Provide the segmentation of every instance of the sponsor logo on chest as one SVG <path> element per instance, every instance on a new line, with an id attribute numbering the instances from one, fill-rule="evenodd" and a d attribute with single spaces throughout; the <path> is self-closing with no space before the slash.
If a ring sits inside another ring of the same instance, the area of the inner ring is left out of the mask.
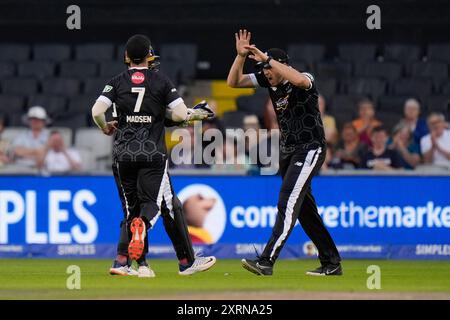
<path id="1" fill-rule="evenodd" d="M 135 84 L 141 84 L 145 79 L 145 75 L 141 72 L 135 72 L 131 77 L 131 81 Z"/>

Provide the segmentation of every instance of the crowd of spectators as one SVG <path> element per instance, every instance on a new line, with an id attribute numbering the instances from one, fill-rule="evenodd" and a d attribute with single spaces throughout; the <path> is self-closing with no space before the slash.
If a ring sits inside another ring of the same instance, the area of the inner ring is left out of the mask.
<path id="1" fill-rule="evenodd" d="M 449 125 L 442 113 L 432 112 L 426 116 L 421 114 L 421 106 L 418 100 L 411 98 L 406 100 L 404 104 L 403 116 L 393 128 L 389 129 L 378 119 L 374 102 L 368 99 L 363 99 L 358 102 L 358 117 L 352 121 L 342 124 L 340 130 L 333 115 L 327 113 L 326 102 L 324 96 L 319 96 L 319 107 L 322 117 L 327 144 L 327 156 L 322 171 L 343 169 L 350 170 L 361 169 L 383 171 L 402 170 L 413 170 L 417 167 L 450 170 L 450 132 Z M 6 166 L 13 168 L 18 172 L 36 169 L 43 174 L 56 174 L 75 173 L 83 170 L 83 163 L 78 151 L 66 144 L 60 131 L 46 127 L 51 122 L 45 108 L 33 105 L 22 119 L 28 128 L 9 141 L 3 138 L 4 121 L 0 116 L 0 168 Z M 183 160 L 181 164 L 170 163 L 172 168 L 181 169 L 210 169 L 216 172 L 240 172 L 255 173 L 259 167 L 264 166 L 258 159 L 252 159 L 251 155 L 259 154 L 257 150 L 264 143 L 270 152 L 270 141 L 278 129 L 272 106 L 267 102 L 261 117 L 250 114 L 244 115 L 241 120 L 241 128 L 245 130 L 253 129 L 257 134 L 253 138 L 245 136 L 245 149 L 238 148 L 238 141 L 230 141 L 225 138 L 225 130 L 229 127 L 219 118 L 203 122 L 202 132 L 215 127 L 224 135 L 223 160 L 228 159 L 226 164 L 218 163 L 208 165 L 204 163 L 194 165 L 194 127 L 188 127 L 191 139 L 180 142 L 189 144 L 185 150 L 191 150 L 190 153 L 182 154 Z M 268 129 L 269 136 L 261 138 L 260 128 Z M 203 141 L 203 149 L 211 142 Z M 210 104 L 214 109 L 214 100 Z"/>
<path id="2" fill-rule="evenodd" d="M 432 112 L 427 116 L 421 116 L 420 102 L 413 98 L 405 100 L 403 116 L 391 130 L 385 127 L 381 121 L 377 119 L 374 103 L 366 98 L 358 102 L 359 115 L 357 119 L 344 124 L 337 142 L 334 135 L 327 134 L 328 154 L 325 169 L 369 169 L 385 171 L 400 169 L 412 170 L 420 166 L 430 166 L 450 170 L 450 131 L 444 115 L 437 112 Z M 337 132 L 334 122 L 330 119 L 324 121 L 325 132 Z M 332 117 L 324 113 L 324 107 L 320 107 L 325 119 Z"/>
<path id="3" fill-rule="evenodd" d="M 2 138 L 2 133 L 4 130 L 4 121 L 0 118 L 0 166 L 6 166 L 18 172 L 26 172 L 30 169 L 36 169 L 43 174 L 62 174 L 76 172 L 82 170 L 82 163 L 81 158 L 77 150 L 66 146 L 62 136 L 60 132 L 56 130 L 51 130 L 46 126 L 51 122 L 45 109 L 40 106 L 32 106 L 24 117 L 23 122 L 28 128 L 15 137 L 10 142 Z"/>
<path id="4" fill-rule="evenodd" d="M 403 115 L 391 129 L 377 118 L 375 102 L 366 98 L 360 100 L 357 105 L 358 116 L 351 121 L 342 124 L 339 131 L 336 119 L 326 111 L 326 99 L 319 95 L 319 107 L 322 117 L 327 144 L 327 156 L 322 171 L 339 170 L 356 170 L 360 169 L 380 171 L 407 170 L 413 170 L 419 168 L 426 170 L 450 170 L 450 129 L 443 113 L 432 112 L 427 115 L 422 115 L 420 101 L 411 97 L 404 102 Z M 249 157 L 251 149 L 268 141 L 246 141 L 245 153 L 241 154 L 237 150 L 237 141 L 232 145 L 228 142 L 225 146 L 224 154 L 234 154 L 235 165 L 214 165 L 212 169 L 230 172 L 238 170 L 246 170 L 251 173 L 259 166 L 263 166 L 257 161 L 252 163 Z M 244 115 L 242 121 L 243 129 L 278 129 L 277 125 L 274 121 L 275 115 L 269 101 L 265 108 L 267 109 L 259 119 L 256 115 Z M 213 125 L 209 123 L 203 126 L 203 130 L 213 127 L 223 130 L 228 125 L 221 123 L 220 119 Z M 172 165 L 177 169 L 181 166 Z"/>

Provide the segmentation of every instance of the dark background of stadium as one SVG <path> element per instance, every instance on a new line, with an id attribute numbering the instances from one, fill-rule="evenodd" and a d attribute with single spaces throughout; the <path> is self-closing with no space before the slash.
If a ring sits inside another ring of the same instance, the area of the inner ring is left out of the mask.
<path id="1" fill-rule="evenodd" d="M 0 36 L 3 42 L 26 42 L 31 44 L 42 42 L 62 42 L 74 44 L 84 42 L 113 42 L 120 45 L 133 33 L 144 33 L 149 35 L 157 51 L 159 43 L 184 42 L 197 43 L 199 50 L 198 61 L 210 61 L 210 68 L 197 73 L 197 78 L 224 78 L 235 54 L 233 32 L 245 27 L 254 33 L 253 42 L 262 48 L 275 47 L 285 48 L 290 42 L 325 43 L 329 46 L 328 52 L 332 54 L 337 44 L 345 42 L 372 43 L 380 44 L 393 43 L 410 43 L 422 45 L 448 41 L 450 2 L 445 0 L 423 1 L 401 0 L 391 1 L 307 0 L 302 1 L 288 0 L 204 0 L 120 1 L 103 0 L 89 1 L 85 0 L 69 1 L 1 0 L 0 5 Z M 371 4 L 378 4 L 381 8 L 382 30 L 367 30 L 366 25 L 366 7 Z M 75 4 L 81 7 L 81 30 L 67 30 L 66 25 L 66 7 Z"/>

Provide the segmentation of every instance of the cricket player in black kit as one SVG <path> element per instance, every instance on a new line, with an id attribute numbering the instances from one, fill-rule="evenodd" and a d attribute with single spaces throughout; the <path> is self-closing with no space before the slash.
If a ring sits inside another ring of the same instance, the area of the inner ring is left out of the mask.
<path id="1" fill-rule="evenodd" d="M 326 144 L 323 126 L 318 106 L 318 93 L 312 74 L 300 72 L 288 65 L 288 56 L 282 49 L 269 49 L 265 54 L 250 43 L 251 34 L 245 30 L 240 30 L 236 37 L 237 56 L 230 70 L 227 81 L 229 86 L 238 88 L 247 87 L 264 87 L 268 89 L 278 120 L 280 131 L 280 172 L 283 180 L 278 201 L 278 213 L 271 237 L 261 255 L 255 260 L 243 259 L 242 264 L 244 268 L 258 275 L 273 275 L 273 266 L 298 219 L 306 233 L 318 249 L 321 266 L 315 270 L 306 272 L 310 275 L 342 275 L 341 259 L 333 240 L 323 223 L 318 211 L 311 189 L 311 181 L 314 175 L 318 173 L 324 161 L 326 153 Z M 263 71 L 252 74 L 243 74 L 243 66 L 247 56 L 257 62 Z"/>
<path id="2" fill-rule="evenodd" d="M 145 260 L 145 256 L 148 251 L 147 231 L 154 226 L 159 216 L 163 215 L 165 229 L 173 243 L 179 262 L 179 275 L 188 275 L 211 268 L 216 262 L 215 257 L 195 257 L 193 251 L 181 205 L 174 194 L 168 171 L 167 152 L 164 137 L 166 118 L 173 123 L 181 124 L 196 120 L 206 119 L 209 115 L 196 108 L 188 109 L 172 83 L 166 76 L 154 68 L 156 59 L 149 39 L 142 35 L 135 35 L 128 40 L 126 45 L 125 62 L 130 68 L 110 80 L 92 108 L 92 116 L 98 127 L 107 135 L 114 135 L 113 158 L 113 171 L 121 198 L 126 219 L 122 223 L 121 239 L 119 243 L 117 265 L 111 269 L 118 269 L 118 274 L 136 274 L 130 271 L 130 262 L 125 255 L 138 262 L 139 268 L 137 274 L 141 277 L 154 277 L 155 275 Z M 105 110 L 114 105 L 113 114 L 118 121 L 105 122 Z M 126 233 L 129 239 L 123 238 Z M 128 244 L 128 248 L 124 248 L 124 244 Z"/>

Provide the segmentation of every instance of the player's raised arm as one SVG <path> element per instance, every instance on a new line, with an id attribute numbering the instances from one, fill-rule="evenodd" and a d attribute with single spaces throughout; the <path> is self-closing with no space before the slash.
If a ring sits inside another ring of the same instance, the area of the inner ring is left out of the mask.
<path id="1" fill-rule="evenodd" d="M 235 33 L 237 55 L 231 67 L 227 78 L 227 82 L 228 86 L 235 88 L 252 88 L 256 86 L 253 80 L 252 82 L 251 76 L 247 74 L 243 74 L 243 69 L 246 57 L 249 52 L 249 50 L 245 48 L 250 44 L 251 33 L 244 29 L 245 30 L 239 30 L 239 33 Z"/>
<path id="2" fill-rule="evenodd" d="M 270 65 L 271 68 L 278 73 L 285 79 L 297 87 L 307 90 L 312 88 L 312 80 L 308 76 L 285 64 L 279 62 L 271 58 L 260 50 L 254 45 L 244 45 L 244 48 L 250 52 L 249 58 L 250 58 L 258 62 L 263 62 L 266 64 Z"/>

